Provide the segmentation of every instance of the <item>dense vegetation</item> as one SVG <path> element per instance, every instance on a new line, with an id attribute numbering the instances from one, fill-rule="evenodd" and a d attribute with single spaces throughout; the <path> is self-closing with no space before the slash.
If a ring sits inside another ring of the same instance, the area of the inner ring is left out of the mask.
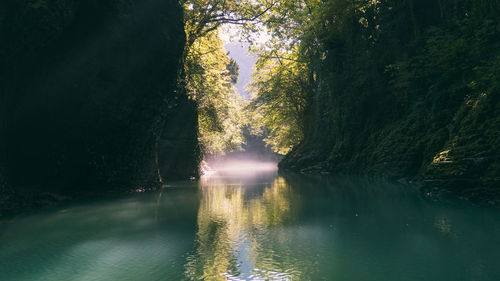
<path id="1" fill-rule="evenodd" d="M 242 131 L 245 122 L 245 116 L 241 114 L 243 101 L 237 92 L 234 86 L 238 78 L 238 66 L 235 61 L 230 59 L 224 50 L 223 43 L 216 30 L 196 40 L 189 50 L 184 65 L 185 75 L 185 89 L 187 94 L 192 100 L 196 101 L 198 114 L 199 126 L 198 132 L 200 144 L 204 154 L 214 154 L 232 150 L 239 147 L 244 142 Z"/>
<path id="2" fill-rule="evenodd" d="M 246 1 L 189 0 L 184 2 L 185 18 L 186 43 L 184 51 L 181 79 L 181 87 L 187 96 L 196 103 L 198 115 L 198 138 L 203 155 L 212 155 L 240 149 L 245 140 L 243 133 L 250 123 L 249 116 L 243 109 L 245 103 L 233 85 L 237 83 L 239 71 L 237 63 L 229 57 L 224 48 L 224 43 L 219 36 L 219 28 L 225 24 L 245 25 L 247 30 L 253 30 L 253 22 L 266 13 L 275 4 L 271 1 Z"/>
<path id="3" fill-rule="evenodd" d="M 256 104 L 261 110 L 271 112 L 277 109 L 281 114 L 266 114 L 262 123 L 271 129 L 272 144 L 285 151 L 292 145 L 293 149 L 281 163 L 280 167 L 307 172 L 342 172 L 370 174 L 395 178 L 423 178 L 427 184 L 453 189 L 465 197 L 484 199 L 498 192 L 500 169 L 500 105 L 499 101 L 500 61 L 500 7 L 496 1 L 444 0 L 434 1 L 361 1 L 333 0 L 329 1 L 301 1 L 290 3 L 287 10 L 276 9 L 264 22 L 277 40 L 261 57 L 260 68 L 268 71 L 269 75 L 255 74 Z M 297 115 L 303 123 L 292 127 L 278 127 L 282 124 L 290 124 L 290 117 Z M 298 65 L 292 66 L 282 63 L 287 59 Z M 295 107 L 300 110 L 291 114 L 289 109 Z M 292 142 L 279 142 L 282 138 Z"/>

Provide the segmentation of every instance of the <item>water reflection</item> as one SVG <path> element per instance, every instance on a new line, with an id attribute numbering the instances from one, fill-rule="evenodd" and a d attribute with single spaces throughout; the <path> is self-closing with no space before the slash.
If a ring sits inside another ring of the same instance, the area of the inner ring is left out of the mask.
<path id="1" fill-rule="evenodd" d="M 199 190 L 200 206 L 198 213 L 195 249 L 189 253 L 185 267 L 185 279 L 193 280 L 499 280 L 500 273 L 497 269 L 498 252 L 487 250 L 496 242 L 495 248 L 499 247 L 499 216 L 489 210 L 459 205 L 447 206 L 424 201 L 418 196 L 418 192 L 410 188 L 361 178 L 307 177 L 292 174 L 279 176 L 274 172 L 239 175 L 223 172 L 202 179 Z"/>
<path id="2" fill-rule="evenodd" d="M 125 198 L 75 203 L 56 209 L 19 217 L 9 223 L 0 237 L 0 280 L 256 280 L 341 280 L 348 281 L 371 280 L 406 280 L 410 281 L 439 280 L 500 280 L 500 212 L 496 209 L 457 204 L 450 205 L 422 200 L 417 192 L 408 187 L 354 177 L 307 177 L 303 175 L 277 175 L 275 169 L 250 173 L 242 171 L 235 173 L 226 169 L 214 176 L 203 178 L 200 184 L 192 182 L 174 182 L 157 192 L 133 194 Z"/>
<path id="3" fill-rule="evenodd" d="M 201 201 L 198 216 L 197 249 L 188 259 L 186 267 L 186 275 L 189 280 L 289 280 L 300 275 L 296 266 L 292 269 L 289 265 L 297 262 L 280 260 L 281 255 L 275 255 L 276 244 L 284 250 L 292 245 L 286 236 L 280 235 L 280 229 L 293 222 L 300 207 L 300 198 L 295 195 L 282 177 L 278 177 L 274 171 L 266 174 L 261 173 L 244 182 L 235 185 L 235 179 L 230 176 L 218 175 L 203 178 L 201 185 Z"/>

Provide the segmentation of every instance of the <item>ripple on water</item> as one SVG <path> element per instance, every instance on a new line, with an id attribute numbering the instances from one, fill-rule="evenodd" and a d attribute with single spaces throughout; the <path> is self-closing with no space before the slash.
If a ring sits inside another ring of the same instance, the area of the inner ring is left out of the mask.
<path id="1" fill-rule="evenodd" d="M 295 281 L 338 280 L 350 281 L 367 280 L 457 280 L 500 281 L 500 214 L 495 210 L 474 207 L 444 206 L 424 201 L 407 190 L 401 192 L 401 187 L 356 179 L 321 179 L 299 176 L 280 177 L 275 173 L 254 177 L 216 177 L 202 180 L 195 189 L 191 182 L 166 188 L 160 193 L 137 193 L 124 200 L 102 201 L 64 207 L 64 212 L 51 212 L 18 218 L 8 225 L 0 239 L 0 280 L 83 280 L 87 281 L 98 280 L 144 281 L 155 280 L 291 280 Z"/>

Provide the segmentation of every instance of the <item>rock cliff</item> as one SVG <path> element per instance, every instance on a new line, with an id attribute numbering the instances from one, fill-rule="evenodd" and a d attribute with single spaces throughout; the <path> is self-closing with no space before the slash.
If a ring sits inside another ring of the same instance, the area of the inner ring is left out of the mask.
<path id="1" fill-rule="evenodd" d="M 7 0 L 0 4 L 0 71 L 1 111 L 2 123 L 0 129 L 1 165 L 11 186 L 37 186 L 41 189 L 68 192 L 84 189 L 117 188 L 126 189 L 158 180 L 159 157 L 167 153 L 159 142 L 163 135 L 180 127 L 196 130 L 196 122 L 168 122 L 182 112 L 196 117 L 196 109 L 186 101 L 179 106 L 175 92 L 185 39 L 182 10 L 177 0 L 62 0 Z M 184 160 L 177 167 L 189 166 L 192 174 L 197 172 L 191 167 L 197 163 L 195 134 L 183 138 L 190 138 L 190 149 L 185 149 Z M 177 147 L 167 147 L 173 151 Z"/>

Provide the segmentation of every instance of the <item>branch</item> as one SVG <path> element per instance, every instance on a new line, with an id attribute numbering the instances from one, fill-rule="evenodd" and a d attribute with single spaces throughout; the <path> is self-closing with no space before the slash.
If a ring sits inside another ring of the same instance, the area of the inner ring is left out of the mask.
<path id="1" fill-rule="evenodd" d="M 259 55 L 260 58 L 271 59 L 277 59 L 278 61 L 283 60 L 285 60 L 300 63 L 306 63 L 306 61 L 303 61 L 294 59 L 281 56 L 277 55 L 270 55 L 266 56 L 262 55 Z M 281 61 L 280 64 L 282 64 Z"/>
<path id="2" fill-rule="evenodd" d="M 267 12 L 272 8 L 273 8 L 276 3 L 277 2 L 272 2 L 271 4 L 262 11 L 255 15 L 251 17 L 231 18 L 223 17 L 223 13 L 222 15 L 216 15 L 208 22 L 217 22 L 233 24 L 244 24 L 245 22 L 254 21 L 263 15 Z"/>

